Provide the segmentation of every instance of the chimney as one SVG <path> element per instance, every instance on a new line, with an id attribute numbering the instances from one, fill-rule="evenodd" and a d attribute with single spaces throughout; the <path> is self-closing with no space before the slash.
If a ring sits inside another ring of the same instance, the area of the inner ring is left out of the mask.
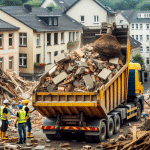
<path id="1" fill-rule="evenodd" d="M 117 10 L 117 14 L 119 14 L 119 10 Z"/>
<path id="2" fill-rule="evenodd" d="M 47 7 L 47 9 L 51 12 L 53 9 L 53 7 Z"/>
<path id="3" fill-rule="evenodd" d="M 32 6 L 29 4 L 24 4 L 24 9 L 25 7 L 26 11 L 30 13 L 31 11 L 32 13 Z"/>

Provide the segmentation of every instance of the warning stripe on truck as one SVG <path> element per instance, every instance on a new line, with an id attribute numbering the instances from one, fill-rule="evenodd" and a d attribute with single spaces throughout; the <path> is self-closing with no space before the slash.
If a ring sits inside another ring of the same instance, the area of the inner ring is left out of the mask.
<path id="1" fill-rule="evenodd" d="M 68 126 L 64 126 L 63 125 L 62 130 L 78 130 L 91 131 L 99 131 L 99 128 L 95 127 L 76 127 Z M 45 130 L 50 130 L 55 129 L 55 126 L 42 126 L 42 129 Z"/>

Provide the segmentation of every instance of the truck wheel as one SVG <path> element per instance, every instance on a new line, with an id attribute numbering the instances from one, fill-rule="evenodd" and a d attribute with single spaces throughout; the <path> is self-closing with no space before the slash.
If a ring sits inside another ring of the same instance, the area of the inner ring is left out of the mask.
<path id="1" fill-rule="evenodd" d="M 46 134 L 46 137 L 50 140 L 55 140 L 54 134 Z"/>
<path id="2" fill-rule="evenodd" d="M 119 132 L 120 128 L 120 116 L 118 115 L 116 115 L 115 120 L 115 125 L 114 132 L 115 134 Z"/>
<path id="3" fill-rule="evenodd" d="M 112 137 L 112 136 L 114 132 L 114 122 L 112 118 L 109 118 L 108 122 L 107 120 L 107 131 L 106 129 L 107 133 L 107 137 L 109 138 Z"/>
<path id="4" fill-rule="evenodd" d="M 85 135 L 85 140 L 88 142 L 93 142 L 93 136 L 89 135 Z"/>
<path id="5" fill-rule="evenodd" d="M 135 121 L 138 121 L 141 117 L 141 105 L 139 101 L 137 104 L 137 114 L 134 118 Z"/>
<path id="6" fill-rule="evenodd" d="M 62 135 L 61 131 L 57 130 L 56 133 L 55 135 L 54 133 L 54 138 L 57 140 L 62 140 L 63 138 L 63 133 Z"/>
<path id="7" fill-rule="evenodd" d="M 104 121 L 102 121 L 101 124 L 99 131 L 99 135 L 97 136 L 92 136 L 94 137 L 94 141 L 98 142 L 102 142 L 105 141 L 106 137 L 106 125 Z"/>

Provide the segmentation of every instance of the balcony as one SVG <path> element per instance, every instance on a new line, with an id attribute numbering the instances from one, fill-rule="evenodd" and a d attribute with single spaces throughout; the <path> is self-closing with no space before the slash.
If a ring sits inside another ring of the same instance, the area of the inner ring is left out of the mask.
<path id="1" fill-rule="evenodd" d="M 38 74 L 36 75 L 41 74 L 43 74 L 45 72 L 45 68 L 46 64 L 44 63 L 39 63 L 35 62 L 34 65 L 34 74 Z"/>
<path id="2" fill-rule="evenodd" d="M 73 42 L 68 42 L 67 45 L 67 49 L 71 50 L 74 49 L 78 48 L 79 44 L 79 41 L 75 41 Z"/>

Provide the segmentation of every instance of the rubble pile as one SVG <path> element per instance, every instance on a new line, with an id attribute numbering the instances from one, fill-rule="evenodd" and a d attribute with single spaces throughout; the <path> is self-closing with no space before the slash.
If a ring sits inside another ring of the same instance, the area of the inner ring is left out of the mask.
<path id="1" fill-rule="evenodd" d="M 17 77 L 15 73 L 7 72 L 9 71 L 4 72 L 1 68 L 0 70 L 0 93 L 1 105 L 3 100 L 3 99 L 7 99 L 10 101 L 8 102 L 14 103 L 14 102 L 18 103 L 18 101 L 25 99 L 27 99 L 31 97 L 32 93 L 32 92 L 34 88 L 38 83 L 39 82 L 33 82 L 22 80 L 24 79 L 18 76 Z"/>
<path id="2" fill-rule="evenodd" d="M 89 91 L 94 92 L 104 84 L 105 84 L 110 81 L 113 76 L 125 65 L 125 56 L 120 52 L 118 57 L 113 58 L 109 57 L 110 58 L 106 61 L 102 61 L 100 56 L 99 53 L 95 52 L 94 49 L 93 44 L 88 45 L 87 43 L 87 45 L 80 49 L 76 49 L 73 53 L 64 53 L 55 57 L 55 63 L 54 67 L 50 70 L 45 79 L 44 83 L 42 83 L 38 91 L 43 92 L 82 92 Z"/>

